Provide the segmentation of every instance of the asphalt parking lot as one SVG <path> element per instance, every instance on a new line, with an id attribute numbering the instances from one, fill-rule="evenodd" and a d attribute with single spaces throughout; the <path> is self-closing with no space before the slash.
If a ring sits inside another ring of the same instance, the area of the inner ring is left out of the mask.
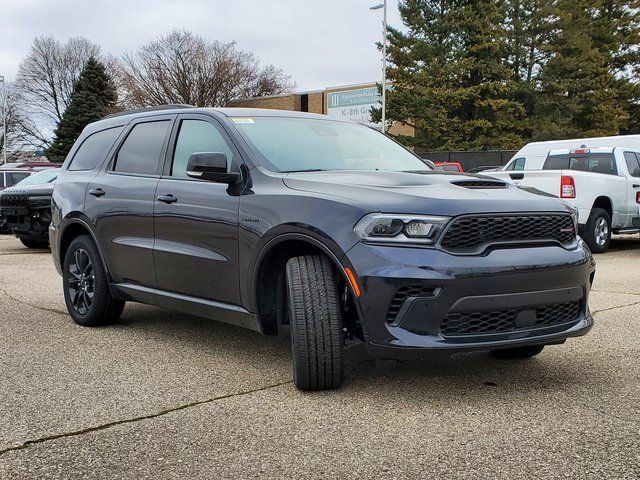
<path id="1" fill-rule="evenodd" d="M 0 238 L 0 478 L 510 478 L 640 478 L 640 240 L 636 237 L 616 238 L 609 253 L 597 256 L 598 270 L 590 303 L 597 322 L 590 335 L 547 349 L 537 358 L 523 362 L 499 361 L 482 352 L 390 366 L 378 364 L 353 351 L 344 387 L 340 391 L 306 394 L 296 391 L 291 383 L 289 341 L 284 337 L 266 337 L 234 327 L 147 306 L 128 304 L 120 324 L 96 330 L 75 326 L 65 312 L 60 281 L 47 251 L 29 251 L 11 236 Z"/>

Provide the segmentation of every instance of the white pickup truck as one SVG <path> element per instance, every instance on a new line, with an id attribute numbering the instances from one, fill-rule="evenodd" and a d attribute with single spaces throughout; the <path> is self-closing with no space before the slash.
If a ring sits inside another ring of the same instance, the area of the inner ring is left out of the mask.
<path id="1" fill-rule="evenodd" d="M 640 152 L 626 147 L 598 147 L 600 148 L 559 149 L 549 151 L 540 170 L 518 170 L 491 172 L 486 174 L 509 181 L 523 188 L 534 188 L 558 196 L 577 208 L 581 235 L 594 253 L 604 252 L 608 247 L 612 233 L 634 233 L 640 231 Z"/>

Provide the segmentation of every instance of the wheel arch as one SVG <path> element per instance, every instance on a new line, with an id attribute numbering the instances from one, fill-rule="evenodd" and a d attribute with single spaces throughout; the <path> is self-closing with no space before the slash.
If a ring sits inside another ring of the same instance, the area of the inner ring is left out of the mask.
<path id="1" fill-rule="evenodd" d="M 61 270 L 63 268 L 65 256 L 69 246 L 74 239 L 82 235 L 89 235 L 92 239 L 98 250 L 102 264 L 107 274 L 107 278 L 111 281 L 111 276 L 102 251 L 101 247 L 93 230 L 87 222 L 77 216 L 68 220 L 65 224 L 61 232 L 58 244 L 58 256 Z"/>
<path id="2" fill-rule="evenodd" d="M 600 208 L 604 210 L 609 214 L 610 220 L 613 220 L 613 205 L 611 199 L 607 196 L 598 196 L 594 201 L 593 206 L 592 204 L 592 209 L 596 208 Z"/>
<path id="3" fill-rule="evenodd" d="M 265 244 L 258 255 L 252 272 L 251 291 L 250 297 L 256 310 L 260 317 L 264 334 L 276 334 L 278 326 L 283 322 L 281 303 L 286 298 L 285 283 L 285 267 L 288 260 L 293 257 L 302 255 L 321 254 L 329 258 L 335 268 L 340 281 L 344 283 L 347 287 L 359 319 L 361 321 L 360 304 L 356 301 L 357 297 L 347 275 L 345 267 L 341 261 L 345 254 L 341 252 L 337 254 L 324 243 L 309 235 L 298 233 L 287 233 L 274 238 Z"/>

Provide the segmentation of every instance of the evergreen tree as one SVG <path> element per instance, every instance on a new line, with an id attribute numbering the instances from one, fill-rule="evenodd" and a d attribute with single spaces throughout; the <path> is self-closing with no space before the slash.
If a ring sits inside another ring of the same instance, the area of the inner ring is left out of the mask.
<path id="1" fill-rule="evenodd" d="M 533 121 L 535 134 L 534 139 L 562 138 L 609 135 L 618 134 L 627 122 L 629 115 L 619 101 L 620 85 L 616 77 L 616 46 L 620 43 L 604 32 L 606 23 L 611 27 L 610 22 L 598 18 L 598 0 L 559 0 L 553 3 L 557 10 L 554 25 L 555 32 L 547 47 L 551 57 L 542 69 L 540 77 L 541 92 Z"/>
<path id="2" fill-rule="evenodd" d="M 416 137 L 401 137 L 402 142 L 429 150 L 468 150 L 513 148 L 523 143 L 522 130 L 523 105 L 515 99 L 516 83 L 513 72 L 505 60 L 507 53 L 506 33 L 503 27 L 505 20 L 505 3 L 501 0 L 406 0 L 399 5 L 403 22 L 408 29 L 407 33 L 394 29 L 390 30 L 390 65 L 388 76 L 395 87 L 389 92 L 387 110 L 389 119 L 416 126 Z"/>
<path id="3" fill-rule="evenodd" d="M 113 82 L 106 72 L 103 64 L 91 57 L 85 65 L 78 79 L 74 85 L 69 104 L 54 132 L 54 140 L 50 148 L 45 152 L 50 161 L 62 162 L 70 150 L 73 144 L 87 124 L 98 120 L 106 114 L 111 112 L 117 101 L 117 93 Z"/>

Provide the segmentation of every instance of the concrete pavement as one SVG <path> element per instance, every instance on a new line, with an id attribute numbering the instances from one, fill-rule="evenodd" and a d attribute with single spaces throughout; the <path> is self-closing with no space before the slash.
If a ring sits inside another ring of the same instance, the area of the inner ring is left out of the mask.
<path id="1" fill-rule="evenodd" d="M 597 257 L 598 269 L 590 305 L 597 321 L 590 335 L 548 348 L 536 358 L 525 362 L 499 361 L 483 353 L 464 354 L 381 369 L 358 352 L 351 352 L 345 385 L 340 391 L 305 394 L 291 386 L 289 339 L 265 337 L 241 329 L 148 306 L 127 305 L 121 324 L 94 330 L 76 326 L 65 313 L 60 283 L 47 252 L 30 252 L 11 236 L 0 238 L 0 478 L 574 478 L 640 478 L 640 241 L 633 237 L 617 238 L 611 251 Z"/>

